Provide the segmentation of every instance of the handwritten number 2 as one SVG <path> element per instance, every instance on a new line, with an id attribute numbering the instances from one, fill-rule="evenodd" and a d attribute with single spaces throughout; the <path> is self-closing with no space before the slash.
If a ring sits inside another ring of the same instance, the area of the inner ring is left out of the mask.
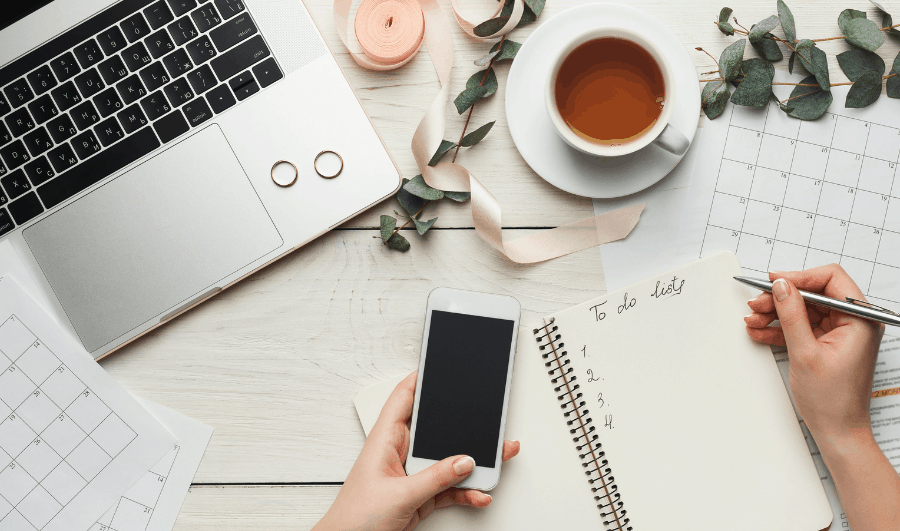
<path id="1" fill-rule="evenodd" d="M 595 378 L 591 369 L 587 369 L 587 372 L 588 378 L 587 382 L 590 382 L 599 381 L 599 379 Z"/>

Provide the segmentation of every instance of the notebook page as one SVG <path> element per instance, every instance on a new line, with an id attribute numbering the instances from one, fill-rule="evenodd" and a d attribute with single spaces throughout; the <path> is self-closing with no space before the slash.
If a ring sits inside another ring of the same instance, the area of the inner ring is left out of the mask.
<path id="1" fill-rule="evenodd" d="M 566 310 L 554 317 L 588 408 L 634 530 L 801 530 L 813 531 L 828 527 L 833 516 L 769 347 L 752 342 L 745 334 L 742 316 L 752 292 L 730 278 L 742 271 L 733 253 L 722 253 Z"/>

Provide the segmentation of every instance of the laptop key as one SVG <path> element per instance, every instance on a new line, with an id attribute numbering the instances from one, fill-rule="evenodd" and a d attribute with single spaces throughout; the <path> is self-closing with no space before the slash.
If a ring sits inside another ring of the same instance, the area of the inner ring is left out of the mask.
<path id="1" fill-rule="evenodd" d="M 35 94 L 40 95 L 57 85 L 57 82 L 48 65 L 43 65 L 26 76 Z"/>
<path id="2" fill-rule="evenodd" d="M 197 36 L 199 34 L 189 16 L 185 16 L 170 24 L 167 28 L 173 39 L 176 45 L 180 46 L 184 44 Z"/>
<path id="3" fill-rule="evenodd" d="M 192 127 L 196 127 L 211 118 L 213 114 L 205 100 L 203 98 L 199 98 L 186 104 L 182 108 L 182 110 L 186 116 L 189 123 Z"/>
<path id="4" fill-rule="evenodd" d="M 171 107 L 162 92 L 163 91 L 157 91 L 144 98 L 140 103 L 141 107 L 146 115 L 151 120 L 156 120 L 170 111 Z"/>
<path id="5" fill-rule="evenodd" d="M 51 68 L 60 82 L 67 81 L 80 72 L 81 70 L 74 57 L 71 52 L 66 52 L 49 63 Z"/>
<path id="6" fill-rule="evenodd" d="M 139 71 L 139 74 L 144 85 L 148 91 L 154 91 L 170 81 L 170 77 L 165 70 L 162 63 L 158 61 Z"/>
<path id="7" fill-rule="evenodd" d="M 207 36 L 204 35 L 185 46 L 194 64 L 198 65 L 204 63 L 217 55 L 217 54 L 212 44 Z"/>
<path id="8" fill-rule="evenodd" d="M 127 76 L 129 72 L 121 58 L 117 55 L 116 55 L 100 63 L 97 68 L 105 83 L 108 85 L 114 84 Z"/>
<path id="9" fill-rule="evenodd" d="M 0 188 L 0 206 L 2 206 L 6 205 L 9 201 L 4 192 L 1 186 Z"/>
<path id="10" fill-rule="evenodd" d="M 191 13 L 191 17 L 197 28 L 200 32 L 205 32 L 221 23 L 221 18 L 210 1 Z"/>
<path id="11" fill-rule="evenodd" d="M 70 143 L 79 159 L 83 160 L 93 155 L 101 150 L 101 146 L 94 135 L 91 131 L 85 131 L 71 140 Z"/>
<path id="12" fill-rule="evenodd" d="M 23 108 L 7 116 L 5 119 L 6 124 L 14 137 L 18 137 L 35 128 L 35 125 L 26 108 Z"/>
<path id="13" fill-rule="evenodd" d="M 17 108 L 26 103 L 34 98 L 34 93 L 24 78 L 22 78 L 5 87 L 4 92 L 8 101 L 11 103 L 13 108 Z"/>
<path id="14" fill-rule="evenodd" d="M 68 114 L 63 114 L 58 117 L 50 121 L 46 126 L 49 133 L 55 143 L 59 144 L 70 138 L 76 134 L 77 130 Z"/>
<path id="15" fill-rule="evenodd" d="M 0 116 L 7 114 L 11 109 L 4 94 L 0 91 Z"/>
<path id="16" fill-rule="evenodd" d="M 123 138 L 125 134 L 115 117 L 111 117 L 94 128 L 94 131 L 97 137 L 103 146 L 106 147 L 114 143 Z"/>
<path id="17" fill-rule="evenodd" d="M 261 63 L 253 67 L 253 72 L 261 87 L 265 88 L 275 82 L 283 78 L 283 75 L 273 57 L 270 57 Z"/>
<path id="18" fill-rule="evenodd" d="M 0 121 L 0 146 L 4 145 L 12 140 L 13 138 L 12 134 L 9 131 L 4 122 Z"/>
<path id="19" fill-rule="evenodd" d="M 199 95 L 213 88 L 217 82 L 211 70 L 208 65 L 202 65 L 202 66 L 191 72 L 185 76 L 193 89 L 195 94 Z"/>
<path id="20" fill-rule="evenodd" d="M 78 161 L 71 147 L 66 143 L 56 147 L 48 152 L 47 156 L 57 174 L 61 173 L 75 165 Z"/>
<path id="21" fill-rule="evenodd" d="M 107 56 L 114 55 L 126 47 L 128 43 L 121 30 L 118 26 L 113 26 L 97 35 L 97 40 L 102 50 Z"/>
<path id="22" fill-rule="evenodd" d="M 96 64 L 102 60 L 104 56 L 100 50 L 95 40 L 91 39 L 75 47 L 73 51 L 81 67 L 85 69 Z"/>
<path id="23" fill-rule="evenodd" d="M 234 105 L 236 101 L 233 95 L 229 89 L 225 84 L 222 84 L 209 92 L 206 97 L 213 111 L 217 114 L 222 112 Z"/>
<path id="24" fill-rule="evenodd" d="M 147 93 L 137 74 L 134 74 L 119 83 L 116 87 L 122 99 L 124 105 L 128 105 L 136 101 L 147 94 Z"/>
<path id="25" fill-rule="evenodd" d="M 257 33 L 257 28 L 249 14 L 244 14 L 225 23 L 211 31 L 209 35 L 216 47 L 220 52 L 228 49 Z"/>
<path id="26" fill-rule="evenodd" d="M 36 122 L 36 123 L 40 124 L 49 120 L 58 115 L 58 111 L 49 94 L 46 94 L 28 104 L 28 108 Z"/>
<path id="27" fill-rule="evenodd" d="M 138 104 L 135 104 L 122 111 L 117 115 L 119 121 L 126 134 L 130 134 L 147 124 L 148 120 Z"/>
<path id="28" fill-rule="evenodd" d="M 123 107 L 121 100 L 113 87 L 109 88 L 92 99 L 102 118 L 104 118 L 122 109 Z"/>
<path id="29" fill-rule="evenodd" d="M 129 42 L 135 42 L 147 36 L 151 31 L 141 13 L 136 13 L 123 21 L 120 26 Z"/>
<path id="30" fill-rule="evenodd" d="M 185 78 L 179 78 L 166 86 L 163 90 L 167 99 L 173 107 L 177 108 L 178 107 L 194 98 L 194 94 L 192 89 Z"/>
<path id="31" fill-rule="evenodd" d="M 185 14 L 197 6 L 197 0 L 169 0 L 169 4 L 173 12 L 174 16 L 178 17 Z"/>
<path id="32" fill-rule="evenodd" d="M 132 135 L 127 136 L 121 141 L 116 143 L 97 155 L 76 166 L 69 171 L 56 177 L 37 189 L 38 193 L 46 208 L 52 208 L 73 196 L 141 158 L 159 147 L 160 143 L 150 127 L 144 127 Z"/>
<path id="33" fill-rule="evenodd" d="M 56 175 L 53 169 L 46 158 L 43 156 L 25 165 L 24 170 L 32 185 L 34 186 L 38 186 L 51 179 Z"/>
<path id="34" fill-rule="evenodd" d="M 96 69 L 93 68 L 75 77 L 74 83 L 79 90 L 83 98 L 89 98 L 96 94 L 106 86 Z"/>
<path id="35" fill-rule="evenodd" d="M 56 88 L 51 91 L 54 100 L 58 108 L 62 113 L 83 100 L 77 91 L 73 82 L 69 81 Z"/>
<path id="36" fill-rule="evenodd" d="M 88 100 L 83 103 L 72 110 L 70 114 L 79 130 L 84 130 L 89 128 L 99 122 L 100 118 L 99 114 L 90 100 Z"/>
<path id="37" fill-rule="evenodd" d="M 145 8 L 143 12 L 152 30 L 157 29 L 174 20 L 174 16 L 170 8 L 164 0 L 160 0 L 146 8 Z"/>
<path id="38" fill-rule="evenodd" d="M 249 71 L 238 77 L 247 80 L 239 84 L 232 85 L 232 88 L 238 101 L 241 101 L 256 93 L 260 90 L 259 86 L 255 80 L 250 76 Z"/>
<path id="39" fill-rule="evenodd" d="M 164 58 L 162 60 L 171 78 L 175 78 L 189 71 L 193 68 L 193 64 L 188 57 L 187 52 L 183 49 L 179 49 Z"/>
<path id="40" fill-rule="evenodd" d="M 14 222 L 13 222 L 11 217 L 5 208 L 0 208 L 0 237 L 11 231 L 15 226 Z M 6 204 L 5 197 L 0 197 L 0 205 Z M 0 196 L 2 196 L 1 192 Z"/>
<path id="41" fill-rule="evenodd" d="M 12 171 L 23 164 L 29 161 L 30 157 L 24 145 L 19 139 L 0 149 L 0 155 L 8 170 Z"/>
<path id="42" fill-rule="evenodd" d="M 155 122 L 153 126 L 163 143 L 167 143 L 189 130 L 189 126 L 181 111 L 175 109 L 175 111 Z"/>
<path id="43" fill-rule="evenodd" d="M 36 157 L 53 147 L 53 142 L 44 127 L 41 127 L 25 135 L 23 141 L 27 147 L 32 157 Z"/>
<path id="44" fill-rule="evenodd" d="M 245 9 L 243 2 L 240 0 L 215 0 L 215 4 L 224 19 L 227 20 L 236 15 Z"/>
<path id="45" fill-rule="evenodd" d="M 152 57 L 155 59 L 159 58 L 175 49 L 175 46 L 171 38 L 165 29 L 162 29 L 151 35 L 144 41 Z"/>
<path id="46" fill-rule="evenodd" d="M 0 179 L 0 183 L 9 199 L 13 200 L 24 194 L 33 188 L 25 175 L 24 171 L 19 169 Z"/>
<path id="47" fill-rule="evenodd" d="M 149 64 L 152 60 L 149 53 L 143 43 L 139 42 L 127 48 L 122 53 L 122 57 L 129 70 L 133 72 L 138 70 Z"/>
<path id="48" fill-rule="evenodd" d="M 24 224 L 43 212 L 43 208 L 35 193 L 32 192 L 25 195 L 19 199 L 13 202 L 8 206 L 10 213 L 17 224 L 20 225 Z"/>
<path id="49" fill-rule="evenodd" d="M 260 35 L 257 35 L 215 58 L 211 62 L 211 66 L 219 79 L 227 79 L 267 57 L 270 53 L 265 43 Z"/>

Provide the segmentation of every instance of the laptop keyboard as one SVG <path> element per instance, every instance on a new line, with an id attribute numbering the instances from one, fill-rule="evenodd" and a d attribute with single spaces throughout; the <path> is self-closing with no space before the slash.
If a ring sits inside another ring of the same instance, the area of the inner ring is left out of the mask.
<path id="1" fill-rule="evenodd" d="M 0 69 L 0 237 L 52 208 L 284 77 L 242 0 L 123 0 Z"/>

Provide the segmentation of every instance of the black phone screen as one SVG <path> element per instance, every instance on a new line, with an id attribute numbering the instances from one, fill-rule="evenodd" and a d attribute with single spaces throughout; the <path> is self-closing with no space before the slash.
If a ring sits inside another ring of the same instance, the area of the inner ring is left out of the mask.
<path id="1" fill-rule="evenodd" d="M 496 467 L 496 456 L 514 326 L 514 320 L 492 318 L 432 310 L 421 387 L 414 445 L 412 455 L 418 458 L 440 460 L 453 455 L 462 454 L 471 456 L 479 467 Z"/>

